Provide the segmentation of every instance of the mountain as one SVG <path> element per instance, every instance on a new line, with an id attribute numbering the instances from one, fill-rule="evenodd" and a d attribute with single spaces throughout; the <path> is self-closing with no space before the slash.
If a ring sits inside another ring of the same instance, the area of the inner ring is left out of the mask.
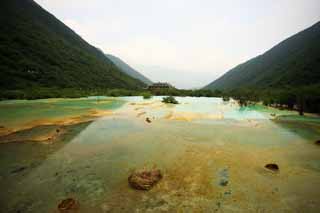
<path id="1" fill-rule="evenodd" d="M 42 8 L 38 4 L 31 0 L 2 0 L 0 10 L 0 72 L 0 90 L 22 90 L 33 88 L 74 88 L 82 90 L 85 89 L 104 89 L 113 88 L 136 89 L 144 87 L 144 83 L 123 73 L 99 50 L 89 44 L 73 31 L 64 24 Z"/>
<path id="2" fill-rule="evenodd" d="M 107 58 L 111 60 L 120 70 L 130 76 L 143 82 L 148 85 L 151 85 L 153 82 L 134 69 L 127 64 L 119 58 L 115 56 L 110 54 L 106 54 Z"/>
<path id="3" fill-rule="evenodd" d="M 320 21 L 309 28 L 283 41 L 265 53 L 233 68 L 221 77 L 216 80 L 205 87 L 205 89 L 221 89 L 225 90 L 234 89 L 242 87 L 253 88 L 272 88 L 295 87 L 314 85 L 320 83 Z"/>

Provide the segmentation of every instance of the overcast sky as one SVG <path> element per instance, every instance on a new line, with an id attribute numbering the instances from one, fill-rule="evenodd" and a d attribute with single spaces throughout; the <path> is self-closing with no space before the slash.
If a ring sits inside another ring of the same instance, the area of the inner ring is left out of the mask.
<path id="1" fill-rule="evenodd" d="M 134 68 L 154 81 L 167 81 L 180 88 L 192 88 L 204 86 L 238 64 L 262 53 L 286 38 L 310 26 L 320 20 L 320 0 L 196 0 L 35 0 L 42 6 L 70 27 L 90 43 L 108 53 L 119 57 Z"/>

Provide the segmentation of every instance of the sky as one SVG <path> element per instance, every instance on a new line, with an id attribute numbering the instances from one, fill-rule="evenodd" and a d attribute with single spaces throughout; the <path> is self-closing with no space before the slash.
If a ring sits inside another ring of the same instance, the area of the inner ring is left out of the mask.
<path id="1" fill-rule="evenodd" d="M 216 79 L 235 66 L 251 58 L 263 53 L 283 40 L 312 25 L 320 20 L 320 0 L 196 0 L 35 0 L 39 4 L 71 28 L 89 43 L 101 49 L 106 53 L 119 57 L 132 67 L 155 82 L 161 81 L 168 82 L 179 88 L 199 88 L 204 86 Z"/>

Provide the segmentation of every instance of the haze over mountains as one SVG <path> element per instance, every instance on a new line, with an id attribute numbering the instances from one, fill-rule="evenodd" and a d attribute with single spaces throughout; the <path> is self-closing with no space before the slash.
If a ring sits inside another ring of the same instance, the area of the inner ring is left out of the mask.
<path id="1" fill-rule="evenodd" d="M 147 86 L 142 82 L 124 73 L 100 51 L 89 44 L 68 27 L 42 8 L 32 0 L 5 0 L 1 1 L 0 14 L 1 33 L 0 34 L 0 62 L 0 88 L 3 90 L 22 90 L 32 88 L 74 88 L 81 89 L 114 88 L 137 89 Z"/>
<path id="2" fill-rule="evenodd" d="M 119 69 L 128 75 L 143 82 L 148 85 L 152 84 L 153 82 L 149 79 L 137 71 L 127 64 L 122 60 L 119 58 L 115 56 L 110 54 L 106 54 L 106 57 L 110 59 Z"/>
<path id="3" fill-rule="evenodd" d="M 227 90 L 246 87 L 251 88 L 272 88 L 307 86 L 320 83 L 320 21 L 309 28 L 285 40 L 265 53 L 237 66 L 229 71 L 218 79 L 206 86 L 205 89 L 209 89 L 213 90 L 218 89 L 223 90 Z"/>

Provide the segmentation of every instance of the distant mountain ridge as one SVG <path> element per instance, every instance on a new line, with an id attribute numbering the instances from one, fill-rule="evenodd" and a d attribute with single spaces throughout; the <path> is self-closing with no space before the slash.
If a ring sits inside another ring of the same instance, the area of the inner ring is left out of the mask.
<path id="1" fill-rule="evenodd" d="M 131 67 L 129 65 L 119 58 L 115 56 L 110 54 L 106 54 L 106 57 L 109 59 L 122 71 L 133 78 L 137 79 L 143 82 L 148 85 L 151 85 L 153 82 L 149 79 Z"/>
<path id="2" fill-rule="evenodd" d="M 133 89 L 137 89 L 145 87 L 144 83 L 122 72 L 100 51 L 89 44 L 67 26 L 45 10 L 32 0 L 2 0 L 0 10 L 0 23 L 1 27 L 0 40 L 0 90 L 23 90 L 31 88 L 64 88 L 91 89 L 106 89 L 110 88 Z"/>
<path id="3" fill-rule="evenodd" d="M 291 87 L 306 86 L 320 83 L 320 21 L 309 28 L 301 32 L 294 35 L 275 46 L 271 49 L 263 54 L 235 67 L 222 76 L 205 87 L 203 88 L 213 90 L 217 89 L 228 90 L 244 87 L 257 88 L 278 88 L 287 86 Z"/>

